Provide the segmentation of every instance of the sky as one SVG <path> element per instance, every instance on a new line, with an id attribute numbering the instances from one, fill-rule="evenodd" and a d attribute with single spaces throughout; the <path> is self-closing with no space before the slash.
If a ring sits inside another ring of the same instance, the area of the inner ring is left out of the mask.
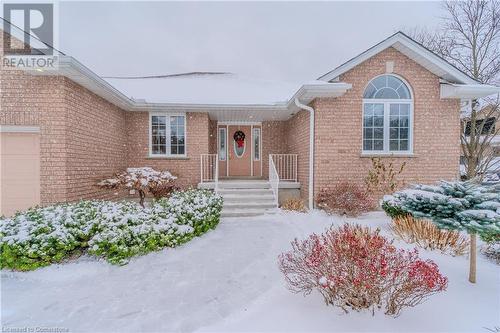
<path id="1" fill-rule="evenodd" d="M 403 28 L 422 27 L 433 30 L 439 22 L 439 16 L 443 15 L 439 2 L 355 2 L 61 2 L 59 6 L 59 49 L 75 58 L 101 76 L 127 76 L 158 75 L 197 71 L 216 71 L 237 73 L 242 76 L 281 81 L 302 82 L 313 80 L 397 31 Z"/>

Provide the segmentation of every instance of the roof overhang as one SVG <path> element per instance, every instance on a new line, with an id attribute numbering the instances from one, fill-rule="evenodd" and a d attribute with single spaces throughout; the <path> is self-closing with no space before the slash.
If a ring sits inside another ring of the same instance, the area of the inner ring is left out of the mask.
<path id="1" fill-rule="evenodd" d="M 396 49 L 428 70 L 443 79 L 450 82 L 466 84 L 478 84 L 478 82 L 464 73 L 460 70 L 448 62 L 406 35 L 402 32 L 398 32 L 353 58 L 321 77 L 317 80 L 330 81 L 334 81 L 338 80 L 339 76 L 343 74 L 356 66 L 386 49 L 392 47 Z"/>
<path id="2" fill-rule="evenodd" d="M 445 83 L 441 83 L 440 88 L 440 97 L 443 98 L 469 99 L 475 99 L 484 97 L 500 93 L 500 87 L 493 86 L 489 85 L 479 84 L 461 84 Z"/>
<path id="3" fill-rule="evenodd" d="M 64 76 L 75 82 L 115 105 L 127 111 L 161 111 L 184 112 L 208 112 L 211 119 L 226 121 L 239 120 L 244 119 L 250 121 L 285 120 L 291 117 L 298 109 L 294 102 L 295 98 L 306 104 L 319 97 L 340 97 L 353 85 L 340 82 L 330 83 L 322 81 L 315 81 L 304 84 L 287 100 L 270 104 L 204 104 L 182 103 L 151 103 L 144 100 L 131 98 L 127 96 L 71 56 L 60 55 L 58 59 L 58 68 L 53 70 L 25 70 L 32 75 L 59 76 Z"/>

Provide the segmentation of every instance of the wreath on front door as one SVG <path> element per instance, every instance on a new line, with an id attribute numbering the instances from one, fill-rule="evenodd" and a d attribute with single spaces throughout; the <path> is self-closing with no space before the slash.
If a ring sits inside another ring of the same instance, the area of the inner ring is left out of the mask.
<path id="1" fill-rule="evenodd" d="M 233 138 L 237 144 L 239 149 L 240 148 L 243 147 L 245 138 L 245 134 L 241 131 L 239 130 L 234 133 Z"/>

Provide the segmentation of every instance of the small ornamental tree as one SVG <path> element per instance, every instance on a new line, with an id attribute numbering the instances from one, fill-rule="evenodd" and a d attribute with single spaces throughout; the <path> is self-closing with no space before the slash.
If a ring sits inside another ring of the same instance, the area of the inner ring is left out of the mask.
<path id="1" fill-rule="evenodd" d="M 500 234 L 500 185 L 488 186 L 481 186 L 471 182 L 450 182 L 442 181 L 437 186 L 417 185 L 410 189 L 397 192 L 390 196 L 385 196 L 383 200 L 384 204 L 396 207 L 418 218 L 427 218 L 434 222 L 439 228 L 446 229 L 467 231 L 470 235 L 470 263 L 469 282 L 476 283 L 476 234 L 491 233 Z"/>
<path id="2" fill-rule="evenodd" d="M 100 181 L 97 185 L 101 187 L 114 189 L 119 188 L 124 188 L 137 191 L 140 200 L 139 203 L 144 209 L 144 201 L 146 192 L 150 192 L 153 193 L 157 188 L 168 185 L 173 183 L 177 178 L 167 171 L 158 171 L 148 167 L 144 167 L 140 168 L 127 168 L 125 172 L 115 174 L 114 177 Z"/>

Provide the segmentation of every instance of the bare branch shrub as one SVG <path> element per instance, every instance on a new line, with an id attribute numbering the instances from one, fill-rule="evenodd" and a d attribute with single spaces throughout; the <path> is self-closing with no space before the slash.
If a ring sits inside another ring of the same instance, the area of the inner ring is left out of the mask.
<path id="1" fill-rule="evenodd" d="M 417 250 L 408 251 L 395 248 L 387 239 L 379 235 L 379 230 L 373 231 L 367 228 L 345 224 L 339 228 L 331 228 L 321 235 L 313 234 L 303 241 L 295 240 L 291 243 L 292 250 L 279 255 L 279 266 L 291 291 L 297 293 L 309 294 L 314 290 L 320 291 L 327 305 L 333 305 L 342 308 L 346 313 L 350 309 L 358 311 L 385 307 L 385 315 L 398 316 L 403 308 L 416 306 L 435 293 L 445 290 L 447 286 L 447 278 L 441 275 L 436 264 L 432 261 L 419 259 Z"/>
<path id="2" fill-rule="evenodd" d="M 367 188 L 370 193 L 384 194 L 388 194 L 392 193 L 402 186 L 403 186 L 403 181 L 399 177 L 403 172 L 407 162 L 403 162 L 398 168 L 394 166 L 393 162 L 390 162 L 387 164 L 380 159 L 382 158 L 371 158 L 372 166 L 368 173 L 365 181 Z"/>
<path id="3" fill-rule="evenodd" d="M 291 198 L 289 199 L 288 199 L 281 205 L 281 209 L 290 211 L 305 212 L 307 211 L 307 209 L 304 204 L 304 203 L 301 199 Z"/>
<path id="4" fill-rule="evenodd" d="M 322 208 L 328 213 L 334 213 L 354 217 L 371 210 L 375 207 L 375 203 L 373 199 L 366 189 L 354 183 L 346 182 L 342 182 L 330 188 L 325 188 L 320 191 L 317 196 L 317 201 L 318 207 Z"/>

